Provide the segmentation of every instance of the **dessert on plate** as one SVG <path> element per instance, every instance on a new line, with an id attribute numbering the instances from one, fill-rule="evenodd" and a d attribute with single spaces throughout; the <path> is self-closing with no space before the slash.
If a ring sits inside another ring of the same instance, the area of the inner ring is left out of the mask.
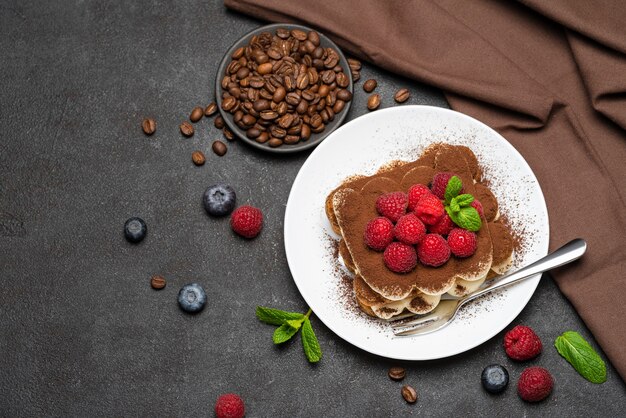
<path id="1" fill-rule="evenodd" d="M 482 171 L 475 155 L 468 147 L 434 143 L 414 162 L 393 161 L 371 176 L 355 176 L 345 181 L 327 196 L 325 209 L 332 228 L 340 236 L 339 253 L 346 267 L 354 274 L 353 285 L 354 294 L 361 309 L 368 315 L 384 319 L 390 319 L 406 311 L 418 314 L 428 313 L 435 308 L 444 294 L 459 297 L 477 290 L 485 280 L 505 272 L 511 265 L 513 253 L 513 241 L 510 231 L 501 220 L 497 200 L 482 178 Z"/>

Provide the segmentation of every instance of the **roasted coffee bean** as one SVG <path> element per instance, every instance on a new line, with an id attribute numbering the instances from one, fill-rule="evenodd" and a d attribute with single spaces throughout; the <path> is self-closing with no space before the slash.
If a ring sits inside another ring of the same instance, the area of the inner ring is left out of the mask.
<path id="1" fill-rule="evenodd" d="M 336 100 L 335 104 L 333 106 L 333 110 L 336 114 L 339 113 L 343 110 L 345 106 L 345 102 L 342 100 Z"/>
<path id="2" fill-rule="evenodd" d="M 205 161 L 205 157 L 203 153 L 200 151 L 194 151 L 192 154 L 192 161 L 195 165 L 200 166 L 204 165 Z"/>
<path id="3" fill-rule="evenodd" d="M 232 58 L 236 60 L 242 57 L 243 57 L 245 51 L 245 47 L 240 47 L 236 49 L 231 56 Z"/>
<path id="4" fill-rule="evenodd" d="M 204 115 L 208 117 L 209 117 L 215 114 L 218 110 L 218 109 L 217 105 L 213 102 L 211 102 L 205 109 L 204 111 Z"/>
<path id="5" fill-rule="evenodd" d="M 363 85 L 363 90 L 368 93 L 371 93 L 377 86 L 377 81 L 373 79 L 368 79 L 370 80 L 365 81 Z"/>
<path id="6" fill-rule="evenodd" d="M 293 123 L 294 117 L 292 114 L 288 113 L 279 118 L 278 120 L 278 124 L 281 128 L 286 129 L 288 129 L 291 125 Z"/>
<path id="7" fill-rule="evenodd" d="M 204 110 L 200 107 L 195 107 L 192 111 L 189 118 L 191 122 L 197 122 L 202 118 L 204 114 Z"/>
<path id="8" fill-rule="evenodd" d="M 381 102 L 380 95 L 378 94 L 373 94 L 368 97 L 367 104 L 367 108 L 370 110 L 374 110 L 378 108 Z"/>
<path id="9" fill-rule="evenodd" d="M 324 109 L 320 111 L 320 115 L 322 119 L 323 123 L 327 124 L 330 120 L 330 117 L 326 109 Z"/>
<path id="10" fill-rule="evenodd" d="M 309 31 L 307 35 L 308 40 L 314 44 L 315 46 L 319 46 L 320 44 L 320 38 L 319 34 L 315 31 Z"/>
<path id="11" fill-rule="evenodd" d="M 322 123 L 317 127 L 313 128 L 313 126 L 311 129 L 312 133 L 318 133 L 322 132 L 325 128 L 325 124 L 323 123 Z"/>
<path id="12" fill-rule="evenodd" d="M 349 66 L 351 70 L 355 71 L 359 71 L 361 68 L 361 63 L 359 60 L 352 58 L 348 58 L 347 61 Z"/>
<path id="13" fill-rule="evenodd" d="M 404 88 L 397 91 L 394 96 L 394 100 L 399 103 L 403 103 L 407 101 L 410 97 L 410 93 L 408 89 Z"/>
<path id="14" fill-rule="evenodd" d="M 336 82 L 338 86 L 342 88 L 346 88 L 349 86 L 350 82 L 349 77 L 343 72 L 338 72 L 336 76 Z"/>
<path id="15" fill-rule="evenodd" d="M 326 102 L 324 101 L 319 101 L 319 96 L 316 96 L 317 100 L 316 109 L 318 112 L 322 110 L 326 107 Z"/>
<path id="16" fill-rule="evenodd" d="M 309 138 L 311 134 L 311 130 L 308 124 L 303 124 L 300 133 L 300 137 L 304 140 L 310 139 Z"/>
<path id="17" fill-rule="evenodd" d="M 265 80 L 261 77 L 251 77 L 250 80 L 250 87 L 257 88 L 257 89 L 263 87 L 265 83 Z"/>
<path id="18" fill-rule="evenodd" d="M 192 125 L 188 122 L 184 121 L 180 126 L 180 130 L 183 135 L 187 137 L 191 137 L 194 133 L 194 129 Z"/>
<path id="19" fill-rule="evenodd" d="M 230 75 L 231 74 L 235 74 L 241 67 L 241 63 L 240 65 L 238 61 L 232 61 L 227 68 L 226 73 Z"/>
<path id="20" fill-rule="evenodd" d="M 349 91 L 345 89 L 342 89 L 337 92 L 337 99 L 342 100 L 346 102 L 351 100 L 352 98 L 352 93 Z"/>
<path id="21" fill-rule="evenodd" d="M 296 112 L 299 114 L 303 114 L 306 113 L 308 106 L 308 102 L 304 99 L 300 101 L 296 108 Z"/>
<path id="22" fill-rule="evenodd" d="M 268 63 L 270 58 L 269 57 L 268 55 L 262 52 L 258 52 L 254 57 L 255 62 L 259 65 L 262 65 Z"/>
<path id="23" fill-rule="evenodd" d="M 230 82 L 230 77 L 226 76 L 222 79 L 221 85 L 222 89 L 227 89 Z"/>
<path id="24" fill-rule="evenodd" d="M 307 88 L 309 84 L 309 77 L 307 73 L 302 73 L 304 74 L 299 74 L 296 80 L 296 88 L 303 90 Z"/>
<path id="25" fill-rule="evenodd" d="M 311 128 L 316 128 L 320 126 L 323 122 L 321 115 L 316 113 L 317 114 L 312 115 L 311 118 L 309 125 L 310 123 Z"/>
<path id="26" fill-rule="evenodd" d="M 264 75 L 269 74 L 272 70 L 272 64 L 267 62 L 262 64 L 261 64 L 257 67 L 257 71 L 260 75 Z"/>
<path id="27" fill-rule="evenodd" d="M 237 71 L 236 76 L 239 80 L 246 78 L 249 74 L 250 73 L 249 69 L 245 67 L 242 67 Z"/>
<path id="28" fill-rule="evenodd" d="M 276 34 L 279 38 L 284 39 L 286 39 L 290 37 L 291 35 L 290 31 L 287 29 L 283 28 L 279 28 L 278 30 L 277 28 Z"/>
<path id="29" fill-rule="evenodd" d="M 291 36 L 300 41 L 303 41 L 307 39 L 307 33 L 301 30 L 297 29 L 293 29 L 292 31 L 291 29 Z"/>
<path id="30" fill-rule="evenodd" d="M 274 47 L 267 49 L 267 54 L 271 59 L 278 60 L 283 57 L 281 51 L 276 48 L 272 48 Z"/>
<path id="31" fill-rule="evenodd" d="M 273 93 L 270 92 L 264 88 L 259 91 L 259 96 L 267 100 L 272 100 L 273 98 Z"/>
<path id="32" fill-rule="evenodd" d="M 330 121 L 333 121 L 335 117 L 335 113 L 331 106 L 326 106 L 326 108 L 325 109 L 328 114 L 328 117 Z"/>
<path id="33" fill-rule="evenodd" d="M 328 85 L 324 84 L 320 86 L 318 90 L 318 93 L 320 97 L 326 97 L 330 92 L 330 88 Z"/>
<path id="34" fill-rule="evenodd" d="M 272 110 L 265 110 L 260 112 L 260 116 L 263 120 L 270 121 L 275 119 L 279 116 L 278 113 Z"/>
<path id="35" fill-rule="evenodd" d="M 151 278 L 151 279 L 150 283 L 152 288 L 156 290 L 158 290 L 163 289 L 166 285 L 166 280 L 162 276 L 156 275 Z"/>
<path id="36" fill-rule="evenodd" d="M 230 110 L 234 109 L 237 104 L 237 99 L 234 98 L 236 97 L 229 96 L 222 101 L 222 109 L 226 111 L 230 111 Z"/>
<path id="37" fill-rule="evenodd" d="M 287 135 L 299 135 L 301 131 L 302 125 L 299 121 L 294 120 L 291 127 L 287 130 Z"/>
<path id="38" fill-rule="evenodd" d="M 268 141 L 268 145 L 273 148 L 277 147 L 283 144 L 283 142 L 281 139 L 277 138 L 272 138 Z"/>
<path id="39" fill-rule="evenodd" d="M 300 103 L 301 99 L 301 96 L 294 92 L 290 92 L 292 93 L 287 94 L 285 98 L 285 100 L 289 105 L 296 106 Z"/>
<path id="40" fill-rule="evenodd" d="M 143 132 L 147 135 L 153 135 L 156 130 L 156 123 L 154 119 L 150 118 L 147 118 L 142 121 L 142 128 Z"/>
<path id="41" fill-rule="evenodd" d="M 281 87 L 277 87 L 273 95 L 273 101 L 276 103 L 278 103 L 285 99 L 286 93 L 286 91 L 284 87 L 280 86 Z"/>
<path id="42" fill-rule="evenodd" d="M 249 88 L 247 91 L 247 100 L 251 102 L 254 102 L 259 99 L 259 92 L 258 90 L 253 88 Z"/>
<path id="43" fill-rule="evenodd" d="M 268 100 L 264 99 L 259 99 L 253 103 L 253 107 L 257 112 L 261 112 L 270 108 L 270 103 Z"/>
<path id="44" fill-rule="evenodd" d="M 334 54 L 333 55 L 329 55 L 324 61 L 324 67 L 330 69 L 335 67 L 339 61 L 338 55 Z"/>
<path id="45" fill-rule="evenodd" d="M 391 367 L 388 372 L 388 374 L 389 378 L 396 381 L 400 381 L 405 378 L 406 372 L 404 368 L 395 366 L 397 367 Z"/>
<path id="46" fill-rule="evenodd" d="M 225 125 L 225 123 L 221 115 L 219 116 L 217 116 L 214 121 L 214 126 L 218 129 L 222 129 Z"/>
<path id="47" fill-rule="evenodd" d="M 241 121 L 243 117 L 244 113 L 242 110 L 239 110 L 234 114 L 233 119 L 235 123 L 237 123 Z"/>
<path id="48" fill-rule="evenodd" d="M 270 138 L 268 133 L 266 132 L 262 132 L 255 140 L 256 142 L 263 143 L 267 142 L 269 139 Z"/>
<path id="49" fill-rule="evenodd" d="M 227 152 L 227 148 L 226 144 L 221 141 L 217 140 L 215 141 L 214 141 L 212 145 L 212 149 L 215 154 L 219 156 L 224 156 Z"/>
<path id="50" fill-rule="evenodd" d="M 257 120 L 256 118 L 249 114 L 247 114 L 242 117 L 242 123 L 246 126 L 251 126 L 255 124 Z"/>
<path id="51" fill-rule="evenodd" d="M 360 72 L 356 71 L 352 71 L 351 73 L 353 82 L 355 82 L 359 81 L 360 77 Z"/>
<path id="52" fill-rule="evenodd" d="M 284 140 L 284 143 L 290 145 L 296 144 L 300 140 L 300 136 L 296 135 L 287 135 Z"/>
<path id="53" fill-rule="evenodd" d="M 402 396 L 407 403 L 415 403 L 417 400 L 417 394 L 416 390 L 412 387 L 408 385 L 404 385 L 401 390 L 401 392 Z"/>
<path id="54" fill-rule="evenodd" d="M 245 77 L 239 81 L 239 85 L 244 88 L 249 87 L 250 79 L 249 77 Z"/>
<path id="55" fill-rule="evenodd" d="M 234 141 L 235 139 L 234 133 L 227 127 L 224 127 L 222 131 L 223 131 L 224 137 L 229 141 Z"/>
<path id="56" fill-rule="evenodd" d="M 259 129 L 252 127 L 253 128 L 249 128 L 246 132 L 246 136 L 251 139 L 253 139 L 257 137 L 261 134 L 261 131 Z"/>
<path id="57" fill-rule="evenodd" d="M 281 102 L 277 105 L 276 110 L 276 112 L 281 116 L 287 113 L 288 109 L 288 104 L 285 102 Z"/>
<path id="58" fill-rule="evenodd" d="M 276 125 L 274 125 L 270 127 L 270 134 L 274 137 L 281 139 L 285 137 L 286 135 L 286 130 Z"/>

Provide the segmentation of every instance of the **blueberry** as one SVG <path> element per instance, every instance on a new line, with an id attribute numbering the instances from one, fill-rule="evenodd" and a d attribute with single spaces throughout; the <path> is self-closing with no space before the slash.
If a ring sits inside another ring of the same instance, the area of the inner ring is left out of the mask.
<path id="1" fill-rule="evenodd" d="M 124 228 L 124 234 L 127 240 L 134 243 L 138 243 L 144 239 L 147 233 L 147 225 L 141 218 L 133 217 L 128 219 L 125 223 Z"/>
<path id="2" fill-rule="evenodd" d="M 184 285 L 179 292 L 178 297 L 178 302 L 181 309 L 187 312 L 192 313 L 199 312 L 204 308 L 207 299 L 206 294 L 204 290 L 199 284 L 195 283 Z"/>
<path id="3" fill-rule="evenodd" d="M 484 368 L 481 377 L 481 381 L 483 386 L 488 392 L 496 394 L 503 392 L 506 388 L 508 384 L 509 380 L 509 375 L 507 370 L 502 366 L 497 364 L 493 364 Z"/>
<path id="4" fill-rule="evenodd" d="M 203 203 L 206 210 L 211 216 L 224 216 L 230 214 L 236 206 L 236 195 L 234 190 L 231 186 L 223 184 L 217 184 L 209 187 L 205 192 L 203 198 Z"/>

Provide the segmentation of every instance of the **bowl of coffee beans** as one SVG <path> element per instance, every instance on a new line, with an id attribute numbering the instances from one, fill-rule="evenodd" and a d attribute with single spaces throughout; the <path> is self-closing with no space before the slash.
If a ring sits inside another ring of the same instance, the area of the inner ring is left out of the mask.
<path id="1" fill-rule="evenodd" d="M 244 36 L 229 49 L 221 63 L 216 81 L 216 99 L 221 114 L 228 127 L 244 141 L 259 149 L 277 153 L 290 153 L 310 149 L 318 144 L 343 122 L 349 110 L 353 94 L 353 84 L 349 64 L 343 53 L 329 38 L 314 30 L 300 25 L 288 24 L 272 24 L 257 29 Z"/>

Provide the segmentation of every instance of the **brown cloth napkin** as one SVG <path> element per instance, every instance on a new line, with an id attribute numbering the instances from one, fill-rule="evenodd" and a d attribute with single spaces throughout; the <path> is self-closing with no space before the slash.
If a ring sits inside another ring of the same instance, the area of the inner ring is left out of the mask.
<path id="1" fill-rule="evenodd" d="M 552 272 L 561 290 L 571 302 L 624 380 L 626 376 L 626 286 L 626 56 L 626 10 L 621 1 L 557 0 L 524 0 L 519 3 L 494 0 L 438 0 L 434 1 L 322 0 L 311 1 L 253 0 L 225 0 L 226 7 L 269 21 L 302 23 L 316 28 L 333 38 L 343 49 L 360 58 L 397 73 L 441 88 L 453 109 L 470 115 L 496 129 L 523 155 L 537 176 L 547 202 L 550 219 L 551 250 L 576 237 L 584 237 L 589 245 L 587 254 L 577 263 Z"/>

